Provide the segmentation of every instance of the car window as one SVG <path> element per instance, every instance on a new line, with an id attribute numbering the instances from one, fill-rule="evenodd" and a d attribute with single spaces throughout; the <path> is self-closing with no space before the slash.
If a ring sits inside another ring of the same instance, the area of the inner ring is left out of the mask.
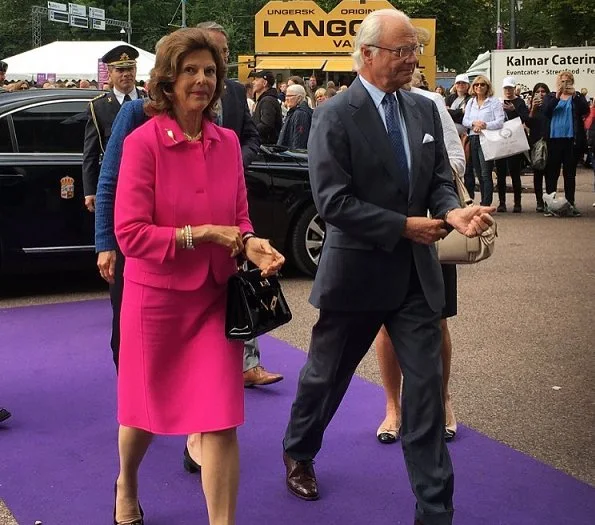
<path id="1" fill-rule="evenodd" d="M 13 151 L 8 122 L 8 118 L 0 118 L 0 153 L 9 153 Z"/>
<path id="2" fill-rule="evenodd" d="M 50 103 L 42 104 L 16 112 L 12 115 L 20 153 L 83 153 L 84 131 L 87 118 L 86 113 L 88 102 L 84 101 L 79 102 L 67 101 L 68 102 Z"/>

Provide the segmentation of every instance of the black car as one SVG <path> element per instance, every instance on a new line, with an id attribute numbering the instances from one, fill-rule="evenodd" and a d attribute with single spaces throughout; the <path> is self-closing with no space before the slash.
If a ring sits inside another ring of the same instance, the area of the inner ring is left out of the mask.
<path id="1" fill-rule="evenodd" d="M 95 266 L 94 237 L 94 215 L 85 210 L 81 172 L 84 131 L 88 101 L 102 92 L 82 89 L 33 90 L 0 94 L 0 274 L 77 269 Z M 247 171 L 246 178 L 251 218 L 258 235 L 268 238 L 302 271 L 310 275 L 315 273 L 324 235 L 324 227 L 317 215 L 312 199 L 308 178 L 306 153 L 273 146 L 263 146 L 259 155 Z"/>

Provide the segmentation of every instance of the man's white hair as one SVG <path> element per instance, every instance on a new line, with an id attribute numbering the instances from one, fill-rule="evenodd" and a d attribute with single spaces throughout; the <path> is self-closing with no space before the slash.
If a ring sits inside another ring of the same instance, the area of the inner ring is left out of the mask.
<path id="1" fill-rule="evenodd" d="M 286 94 L 295 95 L 296 95 L 300 97 L 300 101 L 305 100 L 306 96 L 306 92 L 303 86 L 302 86 L 298 84 L 292 84 L 287 87 Z"/>
<path id="2" fill-rule="evenodd" d="M 383 9 L 374 11 L 365 17 L 356 35 L 354 46 L 354 51 L 352 55 L 354 62 L 355 71 L 359 71 L 364 65 L 361 49 L 362 45 L 367 45 L 377 44 L 380 40 L 385 19 L 389 17 L 410 23 L 409 17 L 402 11 L 395 9 Z M 376 54 L 379 50 L 376 48 L 372 48 L 372 54 Z"/>

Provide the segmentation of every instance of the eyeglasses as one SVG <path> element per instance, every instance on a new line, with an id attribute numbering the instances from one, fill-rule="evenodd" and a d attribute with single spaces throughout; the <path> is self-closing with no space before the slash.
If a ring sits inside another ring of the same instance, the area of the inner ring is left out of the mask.
<path id="1" fill-rule="evenodd" d="M 479 82 L 474 84 L 474 87 L 486 87 L 487 85 L 488 84 L 481 82 Z"/>
<path id="2" fill-rule="evenodd" d="M 364 44 L 371 47 L 388 51 L 394 56 L 400 58 L 407 58 L 413 55 L 416 55 L 420 53 L 421 47 L 420 45 L 410 46 L 404 46 L 396 48 L 389 48 L 376 45 L 372 44 Z"/>

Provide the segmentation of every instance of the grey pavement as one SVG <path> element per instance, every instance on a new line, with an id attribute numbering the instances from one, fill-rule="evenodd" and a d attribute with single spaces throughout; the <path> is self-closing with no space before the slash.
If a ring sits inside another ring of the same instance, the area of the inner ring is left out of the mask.
<path id="1" fill-rule="evenodd" d="M 491 259 L 476 265 L 458 267 L 459 315 L 450 321 L 454 349 L 451 388 L 458 421 L 590 484 L 595 486 L 595 382 L 595 215 L 592 171 L 581 169 L 577 181 L 577 204 L 584 217 L 562 219 L 545 217 L 535 213 L 535 197 L 529 192 L 523 194 L 523 214 L 497 214 L 499 236 L 495 253 Z M 75 280 L 70 276 L 48 283 L 42 279 L 13 283 L 0 299 L 0 308 L 61 301 L 80 300 L 108 296 L 95 278 Z M 291 323 L 277 330 L 273 335 L 307 352 L 311 328 L 318 313 L 307 301 L 312 280 L 288 273 L 282 285 L 295 317 Z M 370 351 L 358 369 L 359 376 L 380 384 L 380 378 L 374 352 Z M 0 500 L 0 525 L 17 524 Z M 377 406 L 378 422 L 383 418 L 384 406 Z M 523 176 L 523 184 L 530 189 L 532 178 Z M 369 428 L 370 440 L 375 439 L 375 428 Z M 267 357 L 265 352 L 262 358 L 266 368 Z"/>

